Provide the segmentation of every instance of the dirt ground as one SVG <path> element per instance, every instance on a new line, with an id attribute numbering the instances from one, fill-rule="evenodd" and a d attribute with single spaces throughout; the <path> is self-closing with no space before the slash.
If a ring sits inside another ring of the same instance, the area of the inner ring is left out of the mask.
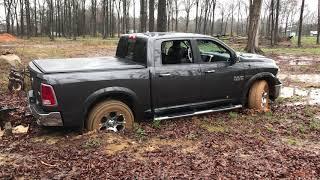
<path id="1" fill-rule="evenodd" d="M 76 179 L 91 178 L 115 179 L 124 178 L 152 178 L 156 179 L 191 178 L 210 178 L 255 179 L 262 178 L 315 179 L 320 177 L 320 114 L 319 95 L 319 57 L 315 56 L 279 55 L 273 54 L 269 56 L 276 60 L 281 69 L 280 77 L 285 87 L 279 99 L 273 103 L 271 112 L 265 113 L 258 113 L 243 109 L 237 111 L 217 113 L 201 116 L 156 122 L 136 122 L 134 131 L 117 134 L 110 132 L 80 132 L 76 129 L 50 128 L 39 127 L 28 113 L 25 94 L 21 93 L 13 95 L 0 90 L 0 106 L 7 105 L 18 108 L 5 120 L 11 122 L 13 127 L 20 125 L 30 127 L 27 133 L 0 136 L 0 179 L 58 179 L 71 178 Z M 114 54 L 115 47 L 102 43 L 95 46 L 94 43 L 82 42 L 78 44 L 69 41 L 63 45 L 49 42 L 36 44 L 28 42 L 23 45 L 24 51 L 20 49 L 22 45 L 14 44 L 13 50 L 17 52 L 25 63 L 34 58 L 44 58 L 52 56 L 70 57 L 108 55 Z"/>

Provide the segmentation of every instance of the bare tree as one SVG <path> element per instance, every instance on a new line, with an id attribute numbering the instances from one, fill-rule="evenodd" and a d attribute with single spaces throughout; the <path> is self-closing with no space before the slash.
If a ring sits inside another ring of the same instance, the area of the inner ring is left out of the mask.
<path id="1" fill-rule="evenodd" d="M 146 30 L 146 20 L 147 22 L 145 7 L 145 0 L 140 0 L 140 32 L 145 32 Z"/>
<path id="2" fill-rule="evenodd" d="M 318 33 L 317 34 L 317 44 L 320 44 L 320 0 L 318 0 L 318 22 L 317 29 Z"/>
<path id="3" fill-rule="evenodd" d="M 30 8 L 30 4 L 29 0 L 25 0 L 26 15 L 27 29 L 27 38 L 30 38 L 31 34 L 31 21 Z"/>
<path id="4" fill-rule="evenodd" d="M 302 0 L 301 8 L 300 12 L 299 27 L 298 42 L 298 47 L 301 47 L 302 46 L 301 43 L 302 30 L 303 16 L 304 8 L 305 0 Z"/>
<path id="5" fill-rule="evenodd" d="M 262 52 L 260 48 L 259 47 L 259 31 L 260 17 L 262 4 L 262 0 L 250 0 L 249 3 L 249 19 L 248 38 L 247 45 L 245 49 L 247 52 L 252 53 L 257 53 Z"/>
<path id="6" fill-rule="evenodd" d="M 166 0 L 160 0 L 158 3 L 158 14 L 157 18 L 158 16 L 157 25 L 157 31 L 162 32 L 166 31 L 167 27 L 166 28 L 167 23 L 166 6 Z"/>
<path id="7" fill-rule="evenodd" d="M 213 0 L 212 8 L 212 12 L 211 27 L 211 35 L 213 35 L 214 31 L 215 17 L 215 12 L 216 4 L 216 0 Z"/>
<path id="8" fill-rule="evenodd" d="M 96 37 L 97 29 L 97 22 L 96 24 L 97 20 L 97 0 L 91 0 L 91 28 L 92 36 L 95 37 Z"/>
<path id="9" fill-rule="evenodd" d="M 136 5 L 135 7 L 135 3 L 133 3 L 133 31 L 135 34 L 136 30 L 136 22 L 135 9 Z"/>
<path id="10" fill-rule="evenodd" d="M 13 1 L 11 0 L 4 0 L 5 13 L 6 19 L 6 29 L 7 33 L 10 33 L 10 29 L 11 23 L 10 24 L 11 10 Z"/>
<path id="11" fill-rule="evenodd" d="M 195 31 L 197 34 L 198 30 L 198 22 L 199 16 L 198 18 L 199 11 L 198 13 L 199 7 L 199 1 L 201 0 L 196 0 L 196 18 L 195 22 L 196 20 L 195 25 Z"/>
<path id="12" fill-rule="evenodd" d="M 186 13 L 186 21 L 185 32 L 188 32 L 189 20 L 190 22 L 189 18 L 190 20 L 190 12 L 192 8 L 194 5 L 194 0 L 185 0 L 183 1 L 184 7 L 184 9 Z"/>
<path id="13" fill-rule="evenodd" d="M 126 33 L 127 32 L 127 28 L 129 27 L 126 27 L 127 23 L 126 25 L 127 19 L 127 0 L 123 0 L 123 14 L 122 29 L 122 33 Z"/>
<path id="14" fill-rule="evenodd" d="M 274 44 L 277 44 L 279 40 L 279 18 L 280 4 L 280 0 L 276 0 L 276 13 L 275 17 L 276 17 L 275 21 L 274 36 L 273 35 L 274 39 Z"/>
<path id="15" fill-rule="evenodd" d="M 152 32 L 154 31 L 154 9 L 155 11 L 154 4 L 154 0 L 149 0 L 149 31 Z"/>
<path id="16" fill-rule="evenodd" d="M 178 17 L 179 9 L 178 4 L 178 0 L 174 0 L 175 4 L 175 31 L 178 31 Z"/>
<path id="17" fill-rule="evenodd" d="M 19 0 L 20 8 L 20 33 L 22 37 L 24 34 L 24 4 L 23 0 Z"/>

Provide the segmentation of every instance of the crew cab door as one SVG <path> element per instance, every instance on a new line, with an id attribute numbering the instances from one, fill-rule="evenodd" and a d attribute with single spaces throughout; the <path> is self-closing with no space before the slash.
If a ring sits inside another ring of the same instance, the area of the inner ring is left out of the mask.
<path id="1" fill-rule="evenodd" d="M 201 88 L 203 92 L 203 99 L 206 101 L 216 101 L 222 103 L 229 103 L 236 100 L 240 95 L 241 90 L 240 89 L 242 86 L 244 78 L 243 69 L 240 63 L 231 63 L 232 59 L 235 56 L 231 49 L 225 45 L 219 42 L 212 39 L 197 39 L 196 41 L 198 53 L 198 57 L 202 74 L 202 79 Z"/>
<path id="2" fill-rule="evenodd" d="M 155 41 L 154 54 L 154 68 L 152 74 L 152 95 L 153 103 L 155 110 L 161 111 L 161 109 L 170 109 L 183 108 L 186 104 L 199 102 L 201 100 L 198 98 L 200 90 L 199 86 L 201 83 L 201 73 L 199 64 L 194 63 L 194 51 L 191 45 L 192 40 L 188 39 L 169 39 L 165 40 L 161 39 Z M 182 49 L 178 48 L 180 52 L 172 52 L 173 46 L 174 41 L 179 41 Z M 181 53 L 182 58 L 176 59 L 175 53 Z"/>

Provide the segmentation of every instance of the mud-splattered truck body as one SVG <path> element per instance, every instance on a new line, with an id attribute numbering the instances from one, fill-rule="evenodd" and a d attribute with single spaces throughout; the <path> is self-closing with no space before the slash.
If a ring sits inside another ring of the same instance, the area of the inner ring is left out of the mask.
<path id="1" fill-rule="evenodd" d="M 96 120 L 101 113 L 103 108 L 107 109 L 113 106 L 115 112 L 108 111 L 109 115 L 100 116 L 99 126 L 111 127 L 115 121 L 122 120 L 122 127 L 129 126 L 125 119 L 141 120 L 146 119 L 153 119 L 160 120 L 239 108 L 246 106 L 257 108 L 264 109 L 268 108 L 269 100 L 273 100 L 278 97 L 281 85 L 277 77 L 278 68 L 273 60 L 259 55 L 238 53 L 221 41 L 212 37 L 203 35 L 183 33 L 148 33 L 124 35 L 120 38 L 115 57 L 105 57 L 35 60 L 29 63 L 32 89 L 29 93 L 30 108 L 38 120 L 38 124 L 46 126 L 86 127 L 90 129 L 95 128 Z M 115 128 L 120 127 L 120 122 Z"/>

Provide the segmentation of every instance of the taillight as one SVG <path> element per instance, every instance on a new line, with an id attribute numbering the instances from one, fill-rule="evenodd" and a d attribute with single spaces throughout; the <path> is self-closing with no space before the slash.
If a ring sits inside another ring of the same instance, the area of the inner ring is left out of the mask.
<path id="1" fill-rule="evenodd" d="M 57 104 L 57 102 L 54 90 L 52 86 L 50 85 L 45 84 L 41 83 L 41 95 L 42 105 L 47 106 L 56 106 Z"/>

